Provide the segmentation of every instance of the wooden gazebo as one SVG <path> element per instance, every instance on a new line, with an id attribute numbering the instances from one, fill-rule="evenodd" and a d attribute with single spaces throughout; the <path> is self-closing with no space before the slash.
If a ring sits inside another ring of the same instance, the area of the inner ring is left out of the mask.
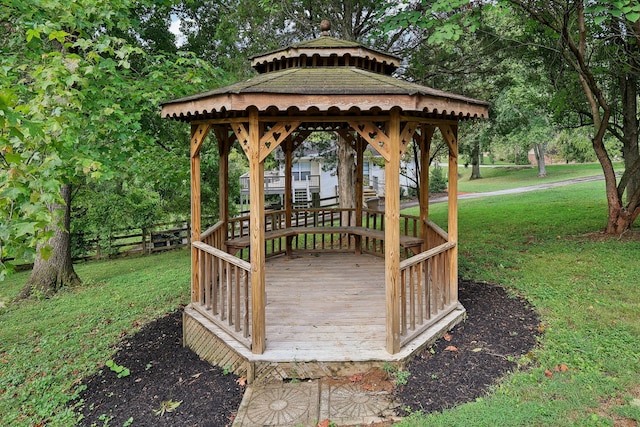
<path id="1" fill-rule="evenodd" d="M 399 363 L 460 320 L 465 313 L 457 298 L 457 125 L 460 120 L 488 116 L 488 103 L 403 81 L 392 76 L 401 61 L 397 57 L 356 44 L 324 35 L 319 38 L 251 58 L 258 75 L 246 81 L 162 104 L 162 117 L 191 123 L 192 265 L 191 303 L 185 311 L 184 343 L 205 359 L 253 379 L 317 376 L 363 368 L 360 364 Z M 294 208 L 290 195 L 292 154 L 313 131 L 335 132 L 351 144 L 356 154 L 356 207 L 352 209 Z M 400 214 L 400 160 L 411 141 L 419 146 L 423 166 L 428 164 L 431 139 L 439 129 L 449 149 L 449 204 L 447 233 L 428 219 L 428 167 L 421 167 L 420 216 L 413 217 Z M 201 233 L 200 151 L 208 134 L 214 133 L 220 157 L 220 221 Z M 250 161 L 250 215 L 242 218 L 229 218 L 228 156 L 233 143 L 238 143 Z M 363 208 L 363 153 L 368 143 L 385 159 L 385 194 L 384 213 Z M 280 145 L 286 161 L 285 205 L 282 210 L 265 211 L 264 182 L 264 160 Z"/>

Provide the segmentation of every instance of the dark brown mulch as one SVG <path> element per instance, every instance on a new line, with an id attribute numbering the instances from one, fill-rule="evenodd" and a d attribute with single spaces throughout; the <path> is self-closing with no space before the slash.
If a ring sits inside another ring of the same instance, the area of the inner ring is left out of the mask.
<path id="1" fill-rule="evenodd" d="M 507 372 L 516 368 L 518 357 L 527 353 L 536 345 L 539 325 L 539 317 L 524 299 L 516 297 L 510 297 L 502 286 L 459 280 L 459 299 L 467 311 L 467 320 L 457 326 L 444 338 L 437 341 L 431 348 L 424 351 L 410 362 L 408 368 L 410 375 L 407 385 L 399 389 L 395 393 L 403 408 L 410 407 L 412 412 L 420 410 L 426 413 L 437 411 L 474 400 L 487 392 L 488 388 Z"/>
<path id="2" fill-rule="evenodd" d="M 114 358 L 115 362 L 130 369 L 132 375 L 122 378 L 106 367 L 85 382 L 87 388 L 80 397 L 84 400 L 82 426 L 104 425 L 105 418 L 109 418 L 108 425 L 124 425 L 132 416 L 134 425 L 173 426 L 207 426 L 218 427 L 230 425 L 241 401 L 244 388 L 236 382 L 237 377 L 200 360 L 195 354 L 181 345 L 181 309 L 146 326 L 139 332 L 125 341 Z M 453 329 L 447 337 L 439 340 L 432 347 L 416 357 L 409 365 L 410 376 L 407 385 L 395 390 L 395 395 L 403 408 L 410 407 L 412 411 L 433 412 L 473 400 L 485 394 L 488 388 L 507 372 L 516 368 L 515 359 L 531 350 L 537 342 L 539 317 L 524 299 L 509 296 L 503 288 L 493 285 L 460 280 L 459 299 L 467 310 L 467 320 Z M 160 409 L 162 401 L 182 402 L 173 412 L 155 416 L 154 411 Z"/>
<path id="3" fill-rule="evenodd" d="M 182 346 L 182 309 L 147 325 L 125 341 L 113 359 L 119 365 L 127 368 L 132 372 L 129 376 L 118 378 L 116 373 L 107 367 L 85 381 L 87 388 L 80 396 L 84 401 L 80 426 L 103 426 L 106 419 L 109 426 L 122 426 L 132 417 L 134 426 L 202 426 L 219 427 L 229 425 L 242 399 L 244 388 L 236 383 L 237 377 L 207 363 L 190 350 Z M 157 416 L 153 411 L 161 409 L 162 402 L 182 402 L 172 411 Z"/>

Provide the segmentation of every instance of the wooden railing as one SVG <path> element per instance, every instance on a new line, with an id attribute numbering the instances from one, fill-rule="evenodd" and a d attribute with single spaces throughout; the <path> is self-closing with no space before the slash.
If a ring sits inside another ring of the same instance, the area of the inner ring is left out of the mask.
<path id="1" fill-rule="evenodd" d="M 247 347 L 251 349 L 251 282 L 250 278 L 251 264 L 243 259 L 226 252 L 228 239 L 245 238 L 249 233 L 249 218 L 245 216 L 232 219 L 226 224 L 219 222 L 201 234 L 201 241 L 191 243 L 197 252 L 199 269 L 197 302 L 192 304 L 198 311 Z M 448 234 L 432 222 L 427 221 L 425 251 L 417 254 L 406 253 L 406 258 L 400 264 L 400 309 L 401 347 L 452 311 L 457 305 L 454 283 L 451 283 L 450 264 L 456 242 L 448 242 Z M 309 250 L 355 250 L 355 233 L 347 233 L 349 229 L 358 229 L 363 251 L 384 257 L 384 235 L 378 232 L 384 230 L 384 213 L 370 210 L 363 211 L 363 220 L 360 226 L 353 224 L 354 209 L 314 209 L 295 210 L 290 222 L 290 228 L 304 231 L 275 238 L 267 242 L 267 256 L 272 256 L 286 251 L 286 239 L 290 237 L 295 248 Z M 284 210 L 266 212 L 265 228 L 275 236 L 278 230 L 286 230 L 287 223 Z M 401 236 L 420 237 L 420 217 L 401 215 Z M 365 230 L 376 230 L 377 234 Z"/>
<path id="2" fill-rule="evenodd" d="M 308 251 L 354 251 L 356 247 L 355 236 L 344 232 L 345 227 L 361 227 L 365 229 L 384 231 L 385 225 L 384 212 L 373 210 L 364 209 L 362 221 L 359 225 L 355 223 L 355 208 L 308 208 L 294 210 L 289 223 L 291 227 L 303 228 L 308 230 L 312 228 L 318 229 L 317 233 L 307 232 L 297 234 L 291 238 L 293 249 L 304 249 Z M 249 216 L 241 216 L 229 220 L 227 230 L 227 240 L 238 239 L 249 235 Z M 274 210 L 265 213 L 265 233 L 285 229 L 287 225 L 285 210 Z M 400 227 L 401 236 L 420 237 L 420 217 L 401 214 Z M 364 235 L 362 239 L 362 252 L 384 257 L 384 236 L 368 236 Z M 277 233 L 272 233 L 265 242 L 265 246 L 267 257 L 283 254 L 286 250 L 286 237 Z M 241 248 L 236 255 L 241 259 L 249 260 L 248 248 Z M 414 254 L 405 248 L 402 254 L 405 259 Z M 434 231 L 435 236 L 439 235 Z M 335 233 L 332 228 L 336 229 Z"/>
<path id="3" fill-rule="evenodd" d="M 401 262 L 400 267 L 400 310 L 401 346 L 408 342 L 453 310 L 458 305 L 453 292 L 455 284 L 451 283 L 449 269 L 452 250 L 456 246 L 456 242 L 445 242 L 437 246 Z"/>
<path id="4" fill-rule="evenodd" d="M 247 347 L 251 349 L 250 310 L 251 284 L 250 277 L 251 265 L 247 262 L 229 254 L 224 251 L 226 236 L 226 231 L 224 223 L 220 222 L 201 234 L 201 241 L 191 243 L 197 253 L 199 269 L 198 276 L 198 290 L 197 301 L 193 303 L 194 308 Z"/>

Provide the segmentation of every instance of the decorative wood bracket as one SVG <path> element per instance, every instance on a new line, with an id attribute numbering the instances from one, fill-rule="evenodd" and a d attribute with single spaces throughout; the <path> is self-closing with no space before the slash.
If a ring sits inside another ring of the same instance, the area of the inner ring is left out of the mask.
<path id="1" fill-rule="evenodd" d="M 260 138 L 260 161 L 262 161 L 293 132 L 297 129 L 301 122 L 302 121 L 291 121 L 287 122 L 280 122 L 276 124 Z"/>
<path id="2" fill-rule="evenodd" d="M 349 122 L 349 125 L 370 144 L 384 157 L 386 161 L 390 161 L 390 150 L 391 150 L 389 137 L 378 127 L 372 122 Z"/>
<path id="3" fill-rule="evenodd" d="M 400 152 L 401 156 L 406 150 L 416 131 L 416 124 L 409 122 L 405 126 L 400 135 Z"/>
<path id="4" fill-rule="evenodd" d="M 313 131 L 306 130 L 299 132 L 294 136 L 292 137 L 293 151 L 297 150 L 300 146 L 309 136 L 312 132 Z"/>
<path id="5" fill-rule="evenodd" d="M 244 123 L 234 123 L 232 126 L 233 131 L 236 136 L 241 147 L 247 156 L 248 158 L 251 153 L 251 148 L 249 142 L 249 133 Z"/>
<path id="6" fill-rule="evenodd" d="M 340 129 L 336 131 L 342 138 L 350 144 L 353 149 L 357 148 L 356 147 L 356 139 L 353 133 L 347 129 Z"/>
<path id="7" fill-rule="evenodd" d="M 211 124 L 200 124 L 196 126 L 192 126 L 192 129 L 190 143 L 191 153 L 191 158 L 198 156 L 203 143 L 211 128 Z"/>
<path id="8" fill-rule="evenodd" d="M 457 153 L 457 143 L 458 143 L 457 139 L 456 134 L 452 126 L 448 124 L 440 124 L 439 128 L 444 139 L 448 146 L 449 150 L 449 154 Z"/>

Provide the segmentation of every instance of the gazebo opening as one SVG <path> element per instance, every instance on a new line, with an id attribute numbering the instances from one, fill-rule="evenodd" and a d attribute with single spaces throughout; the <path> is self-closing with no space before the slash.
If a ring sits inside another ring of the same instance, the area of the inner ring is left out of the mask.
<path id="1" fill-rule="evenodd" d="M 460 321 L 465 313 L 457 297 L 457 129 L 459 120 L 487 116 L 487 103 L 403 81 L 392 76 L 400 58 L 355 43 L 325 36 L 254 57 L 251 62 L 259 74 L 247 81 L 163 104 L 162 116 L 191 124 L 192 255 L 192 298 L 185 312 L 184 343 L 205 359 L 253 379 L 307 378 L 351 372 L 386 363 L 399 364 Z M 315 131 L 334 132 L 353 150 L 356 165 L 355 204 L 347 209 L 294 206 L 292 194 L 292 168 L 294 151 Z M 428 167 L 420 168 L 420 215 L 411 217 L 400 212 L 400 159 L 411 142 L 418 146 L 423 166 L 429 164 L 429 151 L 434 132 L 440 132 L 449 147 L 449 203 L 447 233 L 428 219 Z M 220 221 L 208 230 L 201 231 L 200 176 L 200 150 L 211 133 L 220 153 Z M 231 144 L 239 144 L 249 160 L 249 216 L 229 217 L 228 158 Z M 368 144 L 384 158 L 385 180 L 384 212 L 363 207 L 363 156 Z M 279 146 L 284 154 L 284 206 L 265 210 L 265 159 Z"/>

